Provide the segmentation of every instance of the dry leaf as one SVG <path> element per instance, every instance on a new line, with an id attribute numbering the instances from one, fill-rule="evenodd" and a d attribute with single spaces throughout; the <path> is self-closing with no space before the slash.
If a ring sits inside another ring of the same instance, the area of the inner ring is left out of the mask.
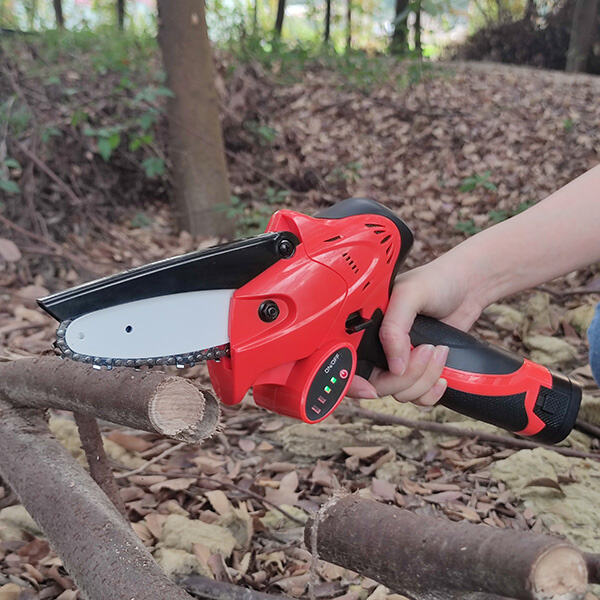
<path id="1" fill-rule="evenodd" d="M 21 253 L 19 249 L 15 243 L 11 240 L 4 238 L 0 238 L 0 258 L 7 262 L 15 262 L 19 261 L 22 257 Z"/>
<path id="2" fill-rule="evenodd" d="M 158 492 L 162 489 L 166 489 L 174 491 L 178 491 L 187 489 L 193 484 L 197 482 L 197 478 L 193 477 L 194 478 L 178 478 L 170 479 L 156 483 L 150 486 L 150 491 L 154 493 Z"/>
<path id="3" fill-rule="evenodd" d="M 359 458 L 360 459 L 367 459 L 372 457 L 384 450 L 384 447 L 380 446 L 375 446 L 373 447 L 342 447 L 343 451 L 350 456 Z"/>

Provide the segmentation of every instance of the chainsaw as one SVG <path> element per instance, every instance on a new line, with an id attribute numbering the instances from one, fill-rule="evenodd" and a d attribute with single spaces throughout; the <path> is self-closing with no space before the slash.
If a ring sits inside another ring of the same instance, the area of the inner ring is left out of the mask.
<path id="1" fill-rule="evenodd" d="M 101 368 L 173 365 L 182 368 L 207 360 L 212 385 L 222 402 L 229 405 L 239 403 L 251 387 L 256 405 L 312 424 L 330 415 L 342 400 L 355 374 L 368 378 L 374 366 L 387 370 L 386 357 L 378 337 L 396 274 L 412 246 L 413 236 L 406 224 L 389 209 L 370 199 L 350 198 L 312 216 L 284 209 L 273 214 L 264 234 L 158 261 L 39 299 L 39 305 L 59 322 L 55 345 L 62 356 Z M 418 315 L 410 333 L 412 345 L 428 344 L 449 346 L 449 354 L 442 375 L 449 383 L 440 403 L 460 413 L 548 443 L 556 443 L 566 437 L 574 425 L 581 399 L 581 389 L 567 378 L 533 362 L 483 342 L 436 319 Z"/>

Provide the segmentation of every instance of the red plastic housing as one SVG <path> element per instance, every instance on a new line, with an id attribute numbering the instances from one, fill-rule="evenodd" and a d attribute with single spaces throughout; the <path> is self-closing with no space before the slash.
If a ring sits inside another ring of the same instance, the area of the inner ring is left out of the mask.
<path id="1" fill-rule="evenodd" d="M 209 362 L 210 377 L 216 392 L 223 402 L 230 405 L 240 402 L 250 387 L 254 387 L 254 399 L 256 403 L 271 410 L 312 423 L 320 421 L 333 411 L 345 394 L 356 368 L 356 351 L 364 332 L 349 333 L 345 327 L 349 316 L 357 312 L 367 321 L 378 308 L 385 313 L 388 304 L 390 279 L 401 248 L 400 231 L 390 220 L 373 215 L 359 215 L 336 219 L 315 218 L 288 210 L 280 210 L 272 216 L 266 231 L 291 231 L 300 241 L 292 257 L 280 260 L 234 293 L 231 301 L 229 322 L 230 358 Z M 306 399 L 309 387 L 320 367 L 336 348 L 350 350 L 352 361 L 338 399 L 324 414 L 307 416 Z M 266 300 L 276 301 L 280 314 L 273 322 L 264 322 L 259 315 L 259 307 Z"/>

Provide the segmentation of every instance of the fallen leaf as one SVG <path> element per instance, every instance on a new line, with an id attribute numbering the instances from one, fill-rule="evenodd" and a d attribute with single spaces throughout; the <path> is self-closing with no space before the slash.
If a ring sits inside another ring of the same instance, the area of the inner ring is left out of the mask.
<path id="1" fill-rule="evenodd" d="M 187 489 L 193 484 L 197 482 L 197 478 L 193 477 L 194 478 L 176 478 L 170 479 L 156 483 L 150 486 L 150 491 L 154 493 L 158 492 L 162 489 L 166 489 L 174 491 L 178 491 Z"/>
<path id="2" fill-rule="evenodd" d="M 23 257 L 17 245 L 11 240 L 4 238 L 0 238 L 0 258 L 7 262 L 15 262 L 19 261 Z"/>

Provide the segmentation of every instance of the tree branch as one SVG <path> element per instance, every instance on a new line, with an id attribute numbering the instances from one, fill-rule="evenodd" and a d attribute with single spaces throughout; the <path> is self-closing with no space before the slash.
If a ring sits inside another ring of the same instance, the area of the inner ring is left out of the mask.
<path id="1" fill-rule="evenodd" d="M 96 370 L 87 365 L 52 357 L 25 359 L 0 363 L 0 395 L 14 404 L 45 409 L 50 408 L 77 412 L 133 428 L 152 432 L 186 442 L 197 442 L 213 434 L 219 422 L 219 404 L 211 393 L 198 388 L 191 381 L 164 373 L 152 372 L 137 372 L 130 369 Z"/>
<path id="2" fill-rule="evenodd" d="M 317 557 L 361 573 L 404 595 L 421 600 L 463 599 L 473 593 L 504 596 L 521 600 L 581 600 L 586 592 L 588 576 L 585 559 L 579 551 L 563 540 L 544 535 L 498 529 L 467 523 L 456 523 L 441 519 L 418 515 L 406 510 L 353 496 L 346 496 L 327 503 L 305 527 L 305 542 Z"/>

